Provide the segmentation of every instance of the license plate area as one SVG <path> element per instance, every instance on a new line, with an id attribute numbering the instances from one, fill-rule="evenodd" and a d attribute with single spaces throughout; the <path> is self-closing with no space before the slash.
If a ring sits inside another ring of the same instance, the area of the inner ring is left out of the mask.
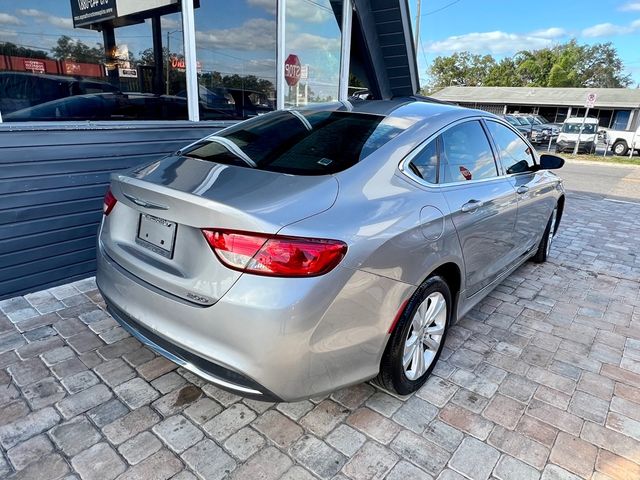
<path id="1" fill-rule="evenodd" d="M 174 249 L 177 226 L 175 222 L 169 221 L 161 218 L 146 214 L 140 214 L 136 243 L 166 258 L 172 259 Z"/>

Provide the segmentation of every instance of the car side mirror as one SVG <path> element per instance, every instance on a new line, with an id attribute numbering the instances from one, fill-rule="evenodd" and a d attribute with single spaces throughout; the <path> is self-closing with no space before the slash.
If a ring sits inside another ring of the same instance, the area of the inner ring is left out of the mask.
<path id="1" fill-rule="evenodd" d="M 549 154 L 540 154 L 540 168 L 547 170 L 559 169 L 564 165 L 565 161 L 564 159 L 558 156 Z"/>

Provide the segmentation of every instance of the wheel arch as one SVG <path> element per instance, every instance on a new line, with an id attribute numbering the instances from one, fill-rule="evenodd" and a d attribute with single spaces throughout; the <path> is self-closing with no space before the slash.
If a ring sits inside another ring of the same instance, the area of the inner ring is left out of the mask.
<path id="1" fill-rule="evenodd" d="M 566 198 L 564 194 L 558 198 L 557 206 L 558 204 L 558 209 L 556 221 L 554 227 L 554 236 L 556 232 L 557 233 L 564 211 L 565 204 L 565 200 Z"/>

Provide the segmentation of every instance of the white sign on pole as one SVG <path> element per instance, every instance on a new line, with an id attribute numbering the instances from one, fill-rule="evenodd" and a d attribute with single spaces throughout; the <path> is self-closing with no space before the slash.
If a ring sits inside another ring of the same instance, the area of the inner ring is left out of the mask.
<path id="1" fill-rule="evenodd" d="M 585 108 L 594 108 L 597 98 L 597 94 L 594 92 L 589 92 L 586 97 L 585 102 Z"/>

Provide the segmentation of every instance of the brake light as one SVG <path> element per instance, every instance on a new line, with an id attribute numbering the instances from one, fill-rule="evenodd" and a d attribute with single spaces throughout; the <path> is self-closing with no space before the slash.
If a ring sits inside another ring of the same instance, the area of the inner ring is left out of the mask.
<path id="1" fill-rule="evenodd" d="M 335 240 L 303 238 L 208 229 L 203 229 L 204 236 L 220 261 L 229 268 L 252 274 L 281 277 L 311 277 L 321 275 L 329 272 L 339 263 L 346 253 L 347 245 L 343 242 Z"/>
<path id="2" fill-rule="evenodd" d="M 117 202 L 116 198 L 114 196 L 111 191 L 110 187 L 109 187 L 106 192 L 104 196 L 103 205 L 103 215 L 108 216 L 114 207 Z"/>

